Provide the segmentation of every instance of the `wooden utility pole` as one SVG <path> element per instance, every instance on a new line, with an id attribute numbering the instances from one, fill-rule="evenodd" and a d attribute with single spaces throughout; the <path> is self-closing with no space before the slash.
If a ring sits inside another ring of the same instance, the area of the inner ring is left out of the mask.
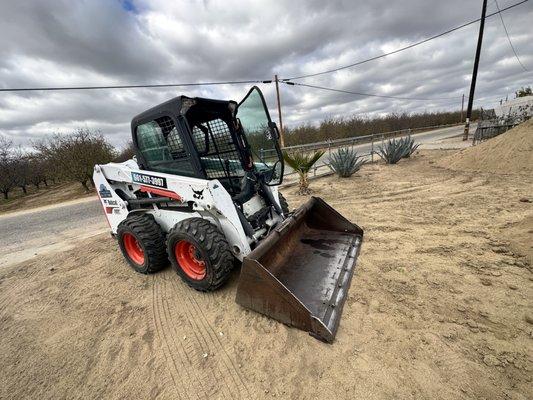
<path id="1" fill-rule="evenodd" d="M 486 13 L 487 4 L 487 0 L 483 0 L 482 10 L 477 46 L 476 53 L 475 57 L 469 96 L 468 100 L 468 104 L 463 139 L 464 141 L 468 140 L 470 121 L 471 116 L 475 90 L 476 81 L 478 69 L 481 50 Z"/>
<path id="2" fill-rule="evenodd" d="M 460 123 L 464 122 L 463 121 L 464 102 L 465 96 L 463 92 L 462 97 L 461 111 L 460 118 Z"/>
<path id="3" fill-rule="evenodd" d="M 280 96 L 279 85 L 278 76 L 276 73 L 275 78 L 275 82 L 277 98 L 277 102 L 279 121 L 280 140 L 281 148 L 285 147 L 284 136 L 284 131 L 283 126 L 281 109 Z"/>

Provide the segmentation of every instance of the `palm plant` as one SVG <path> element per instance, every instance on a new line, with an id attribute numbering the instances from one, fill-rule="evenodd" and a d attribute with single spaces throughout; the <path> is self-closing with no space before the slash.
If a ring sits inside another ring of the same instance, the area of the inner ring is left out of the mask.
<path id="1" fill-rule="evenodd" d="M 348 148 L 341 148 L 336 152 L 332 153 L 329 160 L 329 167 L 340 177 L 349 177 L 360 169 L 362 165 L 366 163 L 366 160 L 359 156 L 355 150 Z"/>
<path id="2" fill-rule="evenodd" d="M 323 155 L 324 151 L 319 150 L 311 154 L 307 154 L 300 151 L 295 152 L 291 154 L 285 152 L 283 155 L 285 161 L 292 169 L 298 173 L 299 177 L 299 195 L 305 195 L 310 193 L 309 187 L 308 174 L 312 167 Z"/>

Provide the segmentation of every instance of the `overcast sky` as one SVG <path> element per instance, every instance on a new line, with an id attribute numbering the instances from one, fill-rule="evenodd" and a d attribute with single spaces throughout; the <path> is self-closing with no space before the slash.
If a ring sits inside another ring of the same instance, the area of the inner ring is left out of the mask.
<path id="1" fill-rule="evenodd" d="M 393 50 L 481 16 L 481 0 L 325 1 L 247 1 L 89 0 L 0 0 L 0 88 L 26 87 L 146 84 L 257 79 L 271 79 L 274 74 L 289 77 L 330 69 Z M 411 101 L 363 97 L 285 85 L 281 87 L 284 120 L 290 126 L 317 122 L 329 116 L 460 109 L 462 92 L 468 94 L 478 29 L 475 24 L 407 51 L 332 74 L 304 79 L 299 82 L 362 92 L 399 96 L 454 99 L 427 101 Z M 114 145 L 121 147 L 130 136 L 129 123 L 133 115 L 179 94 L 237 100 L 245 95 L 249 85 L 192 88 L 103 90 L 58 92 L 0 93 L 0 132 L 23 144 L 53 132 L 67 133 L 78 126 L 100 129 Z M 501 97 L 533 82 L 533 1 L 502 13 L 517 53 L 529 72 L 523 70 L 513 55 L 498 15 L 487 20 L 476 93 L 476 106 L 491 107 Z M 274 85 L 259 85 L 265 94 L 273 117 L 277 118 Z M 519 0 L 499 0 L 500 9 Z M 495 0 L 489 0 L 488 13 L 496 10 Z"/>

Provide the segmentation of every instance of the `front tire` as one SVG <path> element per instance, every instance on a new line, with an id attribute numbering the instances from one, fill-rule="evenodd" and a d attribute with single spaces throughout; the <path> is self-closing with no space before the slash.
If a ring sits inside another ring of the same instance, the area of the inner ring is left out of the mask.
<path id="1" fill-rule="evenodd" d="M 120 223 L 117 229 L 117 237 L 120 248 L 124 256 L 133 269 L 138 272 L 144 274 L 152 273 L 160 270 L 169 264 L 165 249 L 165 239 L 164 234 L 152 215 L 148 214 L 129 215 L 125 220 Z"/>
<path id="2" fill-rule="evenodd" d="M 173 267 L 179 276 L 191 287 L 200 291 L 212 291 L 217 289 L 228 280 L 234 261 L 229 245 L 224 236 L 217 226 L 202 218 L 190 218 L 177 223 L 167 236 L 167 253 Z"/>

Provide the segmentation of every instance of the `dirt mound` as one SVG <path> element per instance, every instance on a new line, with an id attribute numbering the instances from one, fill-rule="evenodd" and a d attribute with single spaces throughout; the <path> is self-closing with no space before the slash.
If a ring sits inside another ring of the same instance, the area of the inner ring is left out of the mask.
<path id="1" fill-rule="evenodd" d="M 529 173 L 533 172 L 533 120 L 529 120 L 501 135 L 473 147 L 470 147 L 452 155 L 441 159 L 438 163 L 439 166 L 456 170 L 476 170 L 506 174 L 521 173 Z"/>

